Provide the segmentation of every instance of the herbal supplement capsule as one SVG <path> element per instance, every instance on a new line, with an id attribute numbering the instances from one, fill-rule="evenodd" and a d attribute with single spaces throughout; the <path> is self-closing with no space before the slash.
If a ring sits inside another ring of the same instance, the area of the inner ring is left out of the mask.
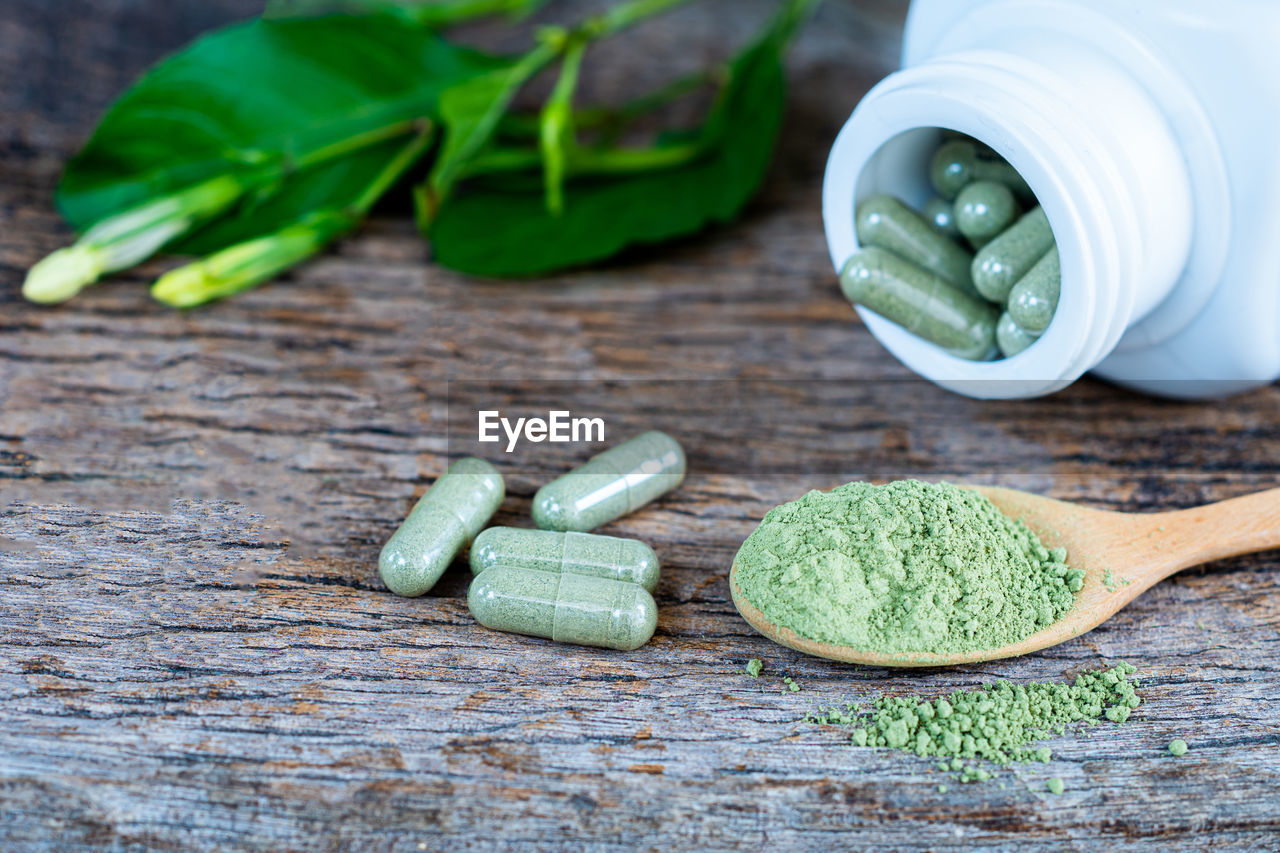
<path id="1" fill-rule="evenodd" d="M 841 285 L 846 297 L 921 337 L 963 358 L 985 361 L 995 353 L 995 312 L 988 303 L 955 288 L 937 276 L 886 251 L 872 247 L 860 250 L 852 255 L 841 273 Z"/>
<path id="2" fill-rule="evenodd" d="M 1006 357 L 1012 357 L 1026 349 L 1038 339 L 1041 335 L 1028 332 L 1018 325 L 1007 311 L 1002 313 L 997 322 L 996 333 L 997 344 L 1002 354 Z"/>
<path id="3" fill-rule="evenodd" d="M 954 208 L 956 225 L 962 234 L 976 247 L 980 248 L 1002 233 L 1013 224 L 1019 213 L 1018 203 L 1010 189 L 1003 184 L 987 181 L 975 181 L 964 188 L 957 197 Z"/>
<path id="4" fill-rule="evenodd" d="M 1060 256 L 1056 245 L 1015 285 L 1011 292 L 1008 304 L 1008 312 L 1014 321 L 1027 332 L 1042 333 L 1049 325 L 1056 311 L 1060 293 L 1061 281 Z"/>
<path id="5" fill-rule="evenodd" d="M 920 214 L 898 199 L 887 195 L 871 196 L 858 205 L 856 212 L 856 226 L 859 243 L 864 246 L 883 249 L 932 273 L 955 287 L 977 296 L 971 281 L 972 254 L 950 239 L 940 233 Z"/>
<path id="6" fill-rule="evenodd" d="M 473 616 L 487 628 L 547 638 L 555 641 L 630 651 L 644 645 L 652 636 L 656 627 L 657 607 L 650 593 L 636 584 L 572 573 L 558 573 L 496 565 L 475 577 L 468 592 L 468 605 Z"/>
<path id="7" fill-rule="evenodd" d="M 542 487 L 535 496 L 532 511 L 534 520 L 539 528 L 562 531 L 588 531 L 635 510 L 678 486 L 684 477 L 686 466 L 685 454 L 675 439 L 660 431 L 649 431 L 599 454 L 580 467 Z"/>
<path id="8" fill-rule="evenodd" d="M 1034 198 L 1034 194 L 1019 173 L 1008 163 L 997 155 L 984 149 L 971 140 L 952 140 L 943 144 L 936 153 L 931 166 L 931 177 L 934 188 L 943 199 L 954 200 L 963 188 L 976 181 L 991 181 L 1004 184 L 1016 194 L 1026 199 Z"/>
<path id="9" fill-rule="evenodd" d="M 961 238 L 961 233 L 955 222 L 954 209 L 951 203 L 939 197 L 935 197 L 927 202 L 922 210 L 924 217 L 934 228 L 944 235 L 954 240 Z"/>
<path id="10" fill-rule="evenodd" d="M 479 458 L 464 458 L 453 464 L 427 491 L 383 548 L 379 560 L 379 571 L 383 581 L 392 592 L 405 596 L 420 596 L 429 591 L 456 557 L 484 527 L 502 502 L 505 492 L 502 476 L 491 464 Z"/>
<path id="11" fill-rule="evenodd" d="M 972 279 L 977 290 L 988 300 L 1001 304 L 1007 302 L 1011 290 L 1054 245 L 1054 236 L 1044 209 L 1037 206 L 978 252 L 972 264 Z"/>
<path id="12" fill-rule="evenodd" d="M 637 584 L 652 593 L 658 583 L 660 568 L 659 561 L 652 549 L 641 541 L 572 531 L 566 532 L 495 527 L 482 532 L 470 549 L 470 566 L 475 575 L 498 565 L 557 573 L 564 572 L 594 576 Z"/>

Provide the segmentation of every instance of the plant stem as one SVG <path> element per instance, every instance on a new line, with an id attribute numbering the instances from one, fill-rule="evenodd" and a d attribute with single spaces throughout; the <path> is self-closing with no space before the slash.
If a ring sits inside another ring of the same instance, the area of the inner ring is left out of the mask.
<path id="1" fill-rule="evenodd" d="M 377 202 L 430 147 L 435 124 L 422 118 L 410 124 L 418 132 L 379 172 L 347 208 L 317 210 L 275 232 L 227 247 L 207 257 L 165 273 L 152 287 L 152 296 L 171 307 L 188 308 L 244 291 L 319 252 L 332 241 L 355 227 Z"/>
<path id="2" fill-rule="evenodd" d="M 413 123 L 418 129 L 418 133 L 381 171 L 352 204 L 350 208 L 356 216 L 363 217 L 386 191 L 428 150 L 434 134 L 434 125 L 429 119 L 420 119 Z"/>
<path id="3" fill-rule="evenodd" d="M 613 132 L 623 129 L 637 118 L 662 107 L 692 93 L 723 76 L 723 66 L 716 66 L 685 75 L 620 105 L 586 107 L 574 112 L 574 125 L 583 130 L 595 130 L 607 127 Z M 537 116 L 525 114 L 515 114 L 504 117 L 500 128 L 505 136 L 533 138 L 539 134 L 540 121 Z"/>
<path id="4" fill-rule="evenodd" d="M 150 294 L 159 301 L 174 308 L 190 308 L 244 291 L 311 257 L 354 224 L 351 214 L 343 211 L 322 210 L 313 212 L 273 233 L 224 248 L 207 257 L 169 271 L 153 284 Z"/>
<path id="5" fill-rule="evenodd" d="M 391 123 L 385 126 L 364 131 L 295 156 L 285 162 L 284 169 L 285 173 L 301 170 L 410 133 L 422 126 L 423 118 L 414 118 Z"/>
<path id="6" fill-rule="evenodd" d="M 628 0 L 585 22 L 582 27 L 593 38 L 605 38 L 613 35 L 646 19 L 660 14 L 674 7 L 691 2 L 691 0 Z"/>
<path id="7" fill-rule="evenodd" d="M 519 17 L 530 15 L 548 0 L 453 0 L 441 2 L 426 2 L 411 4 L 400 4 L 404 16 L 415 23 L 431 27 L 447 26 L 478 18 L 507 14 Z"/>
<path id="8" fill-rule="evenodd" d="M 48 304 L 69 299 L 105 274 L 134 266 L 198 225 L 226 211 L 246 192 L 251 182 L 232 174 L 221 174 L 171 194 L 158 197 L 98 221 L 71 246 L 52 253 L 31 268 L 23 285 L 23 295 L 31 301 Z"/>
<path id="9" fill-rule="evenodd" d="M 563 186 L 567 162 L 577 149 L 572 102 L 578 84 L 582 63 L 588 43 L 585 38 L 571 37 L 565 50 L 558 79 L 540 114 L 539 148 L 542 154 L 545 192 L 548 210 L 557 215 L 563 211 Z"/>
<path id="10" fill-rule="evenodd" d="M 565 166 L 565 177 L 601 176 L 658 170 L 684 165 L 705 153 L 706 145 L 699 141 L 680 145 L 640 148 L 579 148 L 569 154 Z M 472 161 L 465 177 L 475 177 L 488 174 L 519 172 L 537 169 L 544 163 L 541 155 L 537 150 L 509 148 L 493 150 Z"/>
<path id="11" fill-rule="evenodd" d="M 721 85 L 724 74 L 724 65 L 718 65 L 682 76 L 652 91 L 616 108 L 600 108 L 584 110 L 582 117 L 588 128 L 601 128 L 606 143 L 615 140 L 638 118 L 663 107 L 697 91 L 714 82 Z"/>
<path id="12" fill-rule="evenodd" d="M 688 163 L 705 153 L 705 146 L 697 142 L 688 144 L 643 148 L 585 149 L 575 152 L 570 160 L 570 173 L 577 175 L 621 174 L 641 171 L 652 171 L 670 168 Z"/>
<path id="13" fill-rule="evenodd" d="M 538 150 L 522 148 L 496 148 L 479 155 L 469 162 L 465 171 L 460 177 L 465 179 L 487 174 L 512 172 L 516 172 L 541 168 L 542 156 Z"/>

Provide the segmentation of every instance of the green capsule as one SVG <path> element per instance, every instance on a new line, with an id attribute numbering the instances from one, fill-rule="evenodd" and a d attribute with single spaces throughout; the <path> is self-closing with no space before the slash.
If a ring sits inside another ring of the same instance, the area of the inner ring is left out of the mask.
<path id="1" fill-rule="evenodd" d="M 898 199 L 887 195 L 871 196 L 857 206 L 856 223 L 858 240 L 862 246 L 879 248 L 892 253 L 932 273 L 957 288 L 976 296 L 970 277 L 971 273 L 972 254 L 954 241 L 942 234 L 917 212 Z"/>
<path id="2" fill-rule="evenodd" d="M 654 551 L 641 541 L 572 531 L 567 532 L 497 527 L 484 531 L 473 543 L 470 553 L 470 563 L 473 573 L 478 574 L 497 565 L 551 572 L 565 572 L 595 576 L 637 584 L 652 593 L 659 579 L 660 565 Z"/>
<path id="3" fill-rule="evenodd" d="M 953 204 L 939 197 L 935 197 L 926 203 L 922 211 L 925 219 L 938 231 L 952 240 L 959 240 L 963 236 L 956 224 Z"/>
<path id="4" fill-rule="evenodd" d="M 1053 233 L 1043 208 L 1037 206 L 978 252 L 972 264 L 972 279 L 977 290 L 988 300 L 1002 304 L 1006 303 L 1013 286 L 1030 271 L 1055 243 Z"/>
<path id="5" fill-rule="evenodd" d="M 1020 174 L 1005 160 L 972 140 L 953 140 L 944 143 L 935 154 L 931 169 L 931 177 L 934 188 L 943 199 L 954 200 L 965 187 L 976 181 L 991 181 L 1004 184 L 1022 199 L 1033 199 L 1034 195 Z"/>
<path id="6" fill-rule="evenodd" d="M 841 285 L 846 297 L 961 358 L 984 361 L 996 353 L 994 309 L 986 302 L 957 289 L 935 275 L 881 249 L 867 248 L 854 253 L 841 272 Z"/>
<path id="7" fill-rule="evenodd" d="M 1006 357 L 1011 357 L 1025 350 L 1038 339 L 1041 335 L 1028 332 L 1018 325 L 1007 311 L 1001 314 L 997 322 L 996 333 L 997 344 L 1002 354 Z"/>
<path id="8" fill-rule="evenodd" d="M 1061 285 L 1060 253 L 1055 245 L 1014 287 L 1009 296 L 1008 312 L 1014 321 L 1025 330 L 1032 333 L 1040 333 L 1047 329 L 1057 309 Z"/>
<path id="9" fill-rule="evenodd" d="M 505 492 L 501 474 L 486 461 L 476 458 L 465 458 L 453 464 L 423 495 L 404 522 L 383 547 L 379 560 L 379 571 L 383 581 L 392 592 L 405 596 L 419 596 L 429 591 L 456 557 L 482 530 L 502 502 Z"/>
<path id="10" fill-rule="evenodd" d="M 686 458 L 681 446 L 670 435 L 657 431 L 649 431 L 599 454 L 585 464 L 541 488 L 535 496 L 532 511 L 535 523 L 542 529 L 565 531 L 588 531 L 633 511 L 677 487 L 683 479 L 686 468 Z"/>
<path id="11" fill-rule="evenodd" d="M 1019 205 L 1011 190 L 1003 184 L 987 181 L 975 181 L 964 188 L 957 197 L 954 209 L 957 228 L 975 247 L 983 247 L 1011 226 L 1019 215 Z"/>
<path id="12" fill-rule="evenodd" d="M 636 584 L 572 573 L 557 573 L 496 565 L 475 577 L 468 592 L 468 605 L 473 615 L 484 627 L 546 638 L 554 641 L 630 651 L 643 645 L 653 636 L 657 620 L 657 606 L 649 592 Z"/>

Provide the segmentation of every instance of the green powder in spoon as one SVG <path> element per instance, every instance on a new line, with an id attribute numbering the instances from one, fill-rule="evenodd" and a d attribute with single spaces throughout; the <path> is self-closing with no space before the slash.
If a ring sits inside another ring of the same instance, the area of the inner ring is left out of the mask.
<path id="1" fill-rule="evenodd" d="M 981 494 L 949 485 L 906 480 L 883 485 L 853 482 L 826 493 L 815 491 L 770 511 L 737 553 L 735 579 L 741 592 L 767 619 L 805 638 L 883 654 L 924 652 L 945 654 L 992 649 L 1014 643 L 1055 622 L 1071 609 L 1085 573 L 1067 567 L 1062 549 L 1048 550 L 1024 524 L 1003 514 Z"/>

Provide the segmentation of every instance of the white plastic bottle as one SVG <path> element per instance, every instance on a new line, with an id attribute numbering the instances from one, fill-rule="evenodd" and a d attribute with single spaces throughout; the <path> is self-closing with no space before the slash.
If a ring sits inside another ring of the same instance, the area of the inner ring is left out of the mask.
<path id="1" fill-rule="evenodd" d="M 914 0 L 907 25 L 903 67 L 868 93 L 834 143 L 824 187 L 824 219 L 831 256 L 838 270 L 857 247 L 853 207 L 870 194 L 889 193 L 921 205 L 929 196 L 928 165 L 944 127 L 971 135 L 1003 155 L 1026 179 L 1047 213 L 1062 255 L 1062 294 L 1055 319 L 1038 343 L 1013 358 L 981 364 L 959 359 L 868 311 L 859 309 L 874 335 L 913 371 L 959 393 L 988 398 L 1033 397 L 1062 389 L 1088 371 L 1147 392 L 1179 397 L 1214 397 L 1273 382 L 1280 374 L 1280 27 L 1279 0 Z"/>

